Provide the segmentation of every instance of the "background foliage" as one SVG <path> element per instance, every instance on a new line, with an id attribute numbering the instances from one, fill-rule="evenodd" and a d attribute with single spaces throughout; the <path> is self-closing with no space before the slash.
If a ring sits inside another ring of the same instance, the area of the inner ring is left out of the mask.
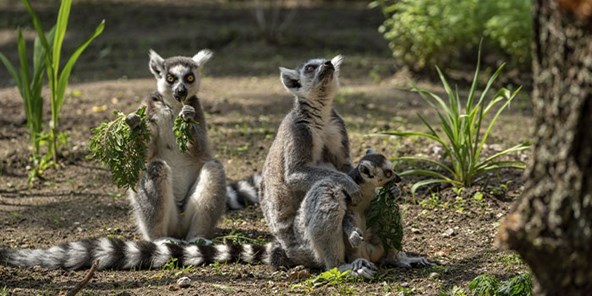
<path id="1" fill-rule="evenodd" d="M 462 62 L 463 57 L 472 55 L 479 45 L 480 40 L 484 37 L 485 47 L 488 51 L 484 52 L 485 57 L 492 56 L 491 60 L 507 59 L 511 60 L 510 66 L 526 69 L 530 68 L 530 44 L 532 27 L 531 22 L 531 5 L 529 0 L 441 0 L 437 1 L 425 0 L 376 0 L 371 3 L 371 7 L 379 7 L 385 15 L 386 19 L 379 29 L 387 40 L 395 58 L 414 69 L 419 70 L 435 64 L 442 66 L 455 62 Z"/>

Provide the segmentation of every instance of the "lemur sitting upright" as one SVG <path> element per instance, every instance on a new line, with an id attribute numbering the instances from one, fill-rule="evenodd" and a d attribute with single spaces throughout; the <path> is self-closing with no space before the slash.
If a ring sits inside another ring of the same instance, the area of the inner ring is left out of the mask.
<path id="1" fill-rule="evenodd" d="M 392 163 L 385 156 L 370 149 L 367 151 L 365 156 L 359 161 L 358 166 L 350 171 L 349 175 L 356 183 L 360 185 L 363 198 L 357 205 L 349 205 L 348 210 L 344 218 L 343 225 L 344 234 L 347 240 L 346 247 L 346 257 L 349 262 L 358 258 L 363 258 L 377 264 L 395 265 L 401 267 L 411 267 L 411 265 L 426 266 L 432 265 L 424 257 L 409 257 L 403 252 L 392 247 L 386 251 L 380 239 L 375 234 L 375 229 L 366 227 L 366 215 L 372 201 L 376 196 L 376 189 L 380 188 L 391 182 L 398 182 L 402 179 L 393 171 Z"/>
<path id="2" fill-rule="evenodd" d="M 344 239 L 342 224 L 347 207 L 346 196 L 350 197 L 349 201 L 356 205 L 361 199 L 360 187 L 346 174 L 352 169 L 347 132 L 342 118 L 333 108 L 333 101 L 339 85 L 338 77 L 342 56 L 336 56 L 332 60 L 318 59 L 310 60 L 296 69 L 280 68 L 282 82 L 286 89 L 295 96 L 294 107 L 284 118 L 269 151 L 262 170 L 260 205 L 271 232 L 285 253 L 287 265 L 303 265 L 309 267 L 327 269 L 337 267 L 341 270 L 351 270 L 354 274 L 369 277 L 375 272 L 376 266 L 363 258 L 350 263 L 346 263 Z"/>
<path id="3" fill-rule="evenodd" d="M 208 141 L 205 116 L 197 96 L 200 83 L 200 69 L 213 56 L 210 50 L 202 50 L 192 57 L 173 57 L 164 59 L 151 49 L 149 67 L 157 81 L 157 91 L 148 96 L 144 103 L 148 120 L 151 137 L 148 147 L 146 170 L 135 190 L 129 190 L 129 197 L 137 222 L 139 230 L 145 240 L 151 240 L 166 237 L 188 240 L 211 237 L 218 221 L 224 213 L 226 198 L 226 185 L 224 168 L 220 162 L 213 157 Z M 194 120 L 195 124 L 191 125 L 192 141 L 187 152 L 183 153 L 178 149 L 173 129 L 174 121 L 178 115 L 185 121 Z M 133 129 L 139 122 L 138 116 L 133 112 L 127 121 Z"/>

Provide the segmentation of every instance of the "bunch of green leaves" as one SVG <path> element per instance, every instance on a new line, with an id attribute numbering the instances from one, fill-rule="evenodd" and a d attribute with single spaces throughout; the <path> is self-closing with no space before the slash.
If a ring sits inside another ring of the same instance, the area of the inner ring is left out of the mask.
<path id="1" fill-rule="evenodd" d="M 493 275 L 483 274 L 478 276 L 469 283 L 469 288 L 474 296 L 530 296 L 532 292 L 532 282 L 530 274 L 524 273 L 525 274 L 520 274 L 508 280 L 501 282 Z"/>
<path id="2" fill-rule="evenodd" d="M 520 91 L 521 87 L 513 91 L 503 88 L 496 92 L 487 103 L 487 97 L 496 79 L 503 70 L 504 65 L 500 66 L 490 78 L 481 93 L 477 96 L 477 84 L 479 79 L 480 61 L 479 57 L 471 86 L 464 107 L 457 88 L 453 91 L 443 74 L 438 67 L 436 67 L 445 91 L 448 96 L 447 102 L 435 93 L 419 88 L 411 89 L 420 95 L 438 115 L 439 125 L 430 124 L 423 116 L 417 114 L 427 128 L 429 132 L 405 131 L 386 132 L 382 134 L 406 137 L 421 137 L 438 143 L 444 150 L 443 160 L 435 160 L 423 157 L 413 156 L 398 158 L 401 160 L 414 162 L 419 161 L 433 165 L 438 169 L 411 169 L 400 173 L 401 176 L 416 175 L 422 175 L 430 178 L 414 184 L 411 189 L 413 195 L 419 187 L 437 183 L 448 183 L 456 187 L 469 187 L 482 175 L 506 168 L 524 169 L 524 162 L 515 160 L 499 160 L 503 156 L 527 149 L 530 145 L 526 143 L 522 143 L 484 158 L 481 154 L 488 138 L 500 114 L 505 110 Z M 495 112 L 484 133 L 480 132 L 485 119 L 490 112 Z"/>
<path id="3" fill-rule="evenodd" d="M 493 45 L 487 54 L 509 55 L 519 68 L 527 69 L 530 65 L 530 42 L 532 29 L 530 13 L 531 1 L 525 0 L 442 0 L 438 1 L 424 0 L 376 0 L 371 2 L 370 7 L 377 7 L 383 12 L 385 19 L 379 30 L 387 41 L 396 59 L 403 62 L 412 68 L 420 70 L 431 64 L 445 65 L 454 61 L 458 61 L 468 53 L 473 51 L 478 47 L 480 40 L 484 37 L 487 44 Z"/>
<path id="4" fill-rule="evenodd" d="M 184 153 L 188 151 L 188 146 L 191 142 L 192 145 L 194 141 L 192 134 L 192 125 L 199 123 L 192 119 L 184 120 L 181 116 L 177 116 L 174 122 L 173 131 L 175 135 L 177 144 L 180 150 L 180 151 Z"/>
<path id="5" fill-rule="evenodd" d="M 90 158 L 100 161 L 109 168 L 112 174 L 112 178 L 116 185 L 120 187 L 133 189 L 139 180 L 141 171 L 145 169 L 145 163 L 147 146 L 150 136 L 146 121 L 145 106 L 135 112 L 140 118 L 140 124 L 136 127 L 132 129 L 126 122 L 126 115 L 121 112 L 115 111 L 116 118 L 110 122 L 103 122 L 96 128 L 92 130 L 93 134 L 89 141 Z"/>
<path id="6" fill-rule="evenodd" d="M 399 205 L 397 196 L 393 196 L 391 186 L 397 186 L 394 182 L 390 182 L 380 189 L 376 197 L 372 200 L 367 213 L 367 226 L 375 231 L 375 233 L 381 241 L 385 249 L 392 247 L 398 250 L 402 249 L 403 229 Z"/>
<path id="7" fill-rule="evenodd" d="M 91 36 L 76 48 L 65 64 L 60 63 L 62 52 L 62 45 L 66 34 L 70 12 L 72 4 L 72 0 L 62 0 L 59 10 L 56 24 L 53 30 L 53 38 L 47 38 L 41 25 L 39 17 L 31 5 L 29 0 L 22 0 L 25 6 L 32 19 L 33 25 L 37 32 L 40 43 L 46 54 L 44 56 L 45 67 L 47 71 L 51 95 L 51 120 L 49 137 L 50 143 L 49 148 L 55 163 L 57 160 L 59 115 L 64 101 L 65 93 L 72 70 L 79 57 L 92 41 L 102 33 L 105 24 L 104 20 L 100 23 Z M 62 64 L 63 68 L 59 71 Z"/>

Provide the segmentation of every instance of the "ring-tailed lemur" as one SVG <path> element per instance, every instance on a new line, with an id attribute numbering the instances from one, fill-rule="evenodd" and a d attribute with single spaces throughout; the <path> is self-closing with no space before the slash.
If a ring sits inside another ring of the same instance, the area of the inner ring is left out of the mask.
<path id="1" fill-rule="evenodd" d="M 145 99 L 146 111 L 151 138 L 148 147 L 146 169 L 134 191 L 129 189 L 129 198 L 136 218 L 139 231 L 146 241 L 164 237 L 170 237 L 187 240 L 212 236 L 218 221 L 225 211 L 226 193 L 226 182 L 224 169 L 221 163 L 213 157 L 208 141 L 205 116 L 197 95 L 200 83 L 200 68 L 213 56 L 210 50 L 202 50 L 192 57 L 173 57 L 164 59 L 151 49 L 150 54 L 149 68 L 157 80 L 157 90 Z M 173 128 L 174 122 L 177 116 L 181 116 L 183 120 L 195 120 L 191 127 L 192 138 L 187 152 L 181 152 L 177 146 Z M 132 112 L 127 121 L 133 129 L 139 122 L 138 116 Z"/>
<path id="2" fill-rule="evenodd" d="M 377 264 L 395 265 L 401 267 L 411 267 L 412 265 L 425 266 L 432 265 L 429 261 L 422 257 L 409 257 L 403 252 L 397 250 L 393 247 L 385 251 L 383 244 L 375 234 L 374 228 L 367 228 L 366 221 L 366 213 L 372 201 L 376 196 L 376 189 L 382 187 L 391 182 L 399 182 L 401 179 L 393 170 L 392 164 L 384 155 L 375 153 L 373 150 L 368 150 L 365 156 L 359 161 L 358 166 L 349 173 L 350 177 L 360 185 L 363 198 L 361 202 L 356 205 L 352 205 L 348 206 L 348 210 L 343 222 L 343 230 L 348 243 L 346 243 L 346 257 L 348 261 L 354 260 L 358 258 L 363 258 Z M 398 191 L 396 187 L 391 188 Z"/>
<path id="3" fill-rule="evenodd" d="M 243 180 L 240 180 L 229 183 L 227 187 L 227 208 L 231 210 L 238 210 L 242 209 L 251 204 L 257 204 L 259 201 L 258 195 L 259 196 L 261 180 L 261 174 L 258 172 L 253 175 Z"/>
<path id="4" fill-rule="evenodd" d="M 361 199 L 360 187 L 346 174 L 352 169 L 348 136 L 343 119 L 333 108 L 333 100 L 338 89 L 338 75 L 342 57 L 337 55 L 332 60 L 314 59 L 307 62 L 295 69 L 280 68 L 282 82 L 286 89 L 295 96 L 295 105 L 282 121 L 268 154 L 262 170 L 260 205 L 271 232 L 284 251 L 291 264 L 327 269 L 337 267 L 341 270 L 352 270 L 354 274 L 369 277 L 373 275 L 376 269 L 374 264 L 364 259 L 358 259 L 346 264 L 344 238 L 342 226 L 345 213 L 347 208 L 346 199 L 356 205 Z"/>

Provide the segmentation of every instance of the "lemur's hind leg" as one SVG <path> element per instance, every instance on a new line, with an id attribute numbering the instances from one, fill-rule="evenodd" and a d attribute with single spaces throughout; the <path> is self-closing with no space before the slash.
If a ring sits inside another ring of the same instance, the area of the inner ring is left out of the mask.
<path id="1" fill-rule="evenodd" d="M 199 238 L 209 238 L 213 236 L 218 221 L 224 213 L 226 206 L 226 178 L 223 166 L 218 160 L 214 159 L 204 163 L 199 175 L 198 179 L 189 191 L 187 200 L 184 211 L 184 228 L 188 230 L 185 239 L 189 241 Z"/>
<path id="2" fill-rule="evenodd" d="M 305 241 L 308 242 L 316 260 L 327 270 L 336 267 L 341 271 L 350 270 L 356 275 L 368 278 L 373 276 L 377 269 L 373 263 L 364 259 L 357 259 L 348 265 L 346 262 L 346 251 L 344 238 L 343 223 L 347 208 L 346 199 L 346 195 L 343 189 L 330 179 L 317 182 L 309 191 L 305 197 L 298 215 L 295 226 L 303 230 Z"/>
<path id="3" fill-rule="evenodd" d="M 136 192 L 129 190 L 129 197 L 137 222 L 139 230 L 145 240 L 151 240 L 172 235 L 169 230 L 172 225 L 177 225 L 178 221 L 178 211 L 174 201 L 172 185 L 171 170 L 169 166 L 163 160 L 153 160 L 147 164 L 145 172 L 136 188 Z"/>

